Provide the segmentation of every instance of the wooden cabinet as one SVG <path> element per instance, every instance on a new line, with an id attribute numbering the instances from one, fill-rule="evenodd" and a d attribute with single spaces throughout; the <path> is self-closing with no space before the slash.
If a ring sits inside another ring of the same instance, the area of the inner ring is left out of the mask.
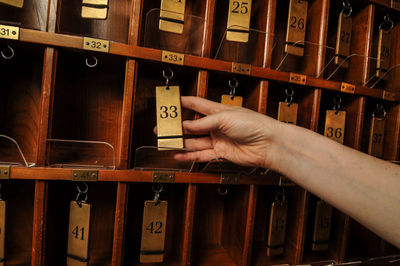
<path id="1" fill-rule="evenodd" d="M 230 173 L 230 180 L 222 170 L 206 171 L 206 164 L 196 164 L 183 167 L 172 164 L 169 155 L 162 156 L 147 146 L 157 146 L 157 140 L 152 131 L 156 123 L 155 102 L 155 87 L 165 85 L 163 71 L 173 70 L 174 76 L 170 84 L 180 86 L 181 95 L 198 96 L 216 101 L 230 92 L 229 81 L 235 78 L 238 82 L 237 95 L 243 96 L 243 106 L 277 119 L 279 102 L 284 102 L 287 90 L 294 91 L 293 100 L 299 107 L 297 122 L 299 126 L 324 134 L 325 114 L 334 107 L 334 99 L 340 99 L 341 110 L 346 111 L 344 144 L 367 154 L 372 116 L 379 104 L 386 112 L 385 135 L 383 141 L 383 160 L 399 161 L 400 133 L 400 12 L 398 0 L 351 0 L 352 36 L 346 68 L 334 64 L 339 13 L 344 9 L 340 0 L 308 0 L 303 56 L 285 53 L 289 1 L 252 0 L 248 42 L 235 42 L 226 40 L 229 0 L 186 1 L 182 34 L 159 30 L 160 1 L 130 0 L 108 0 L 106 20 L 86 19 L 81 17 L 82 0 L 25 0 L 22 9 L 0 3 L 0 118 L 0 166 L 11 166 L 1 183 L 1 196 L 7 203 L 6 226 L 0 232 L 5 234 L 5 265 L 65 265 L 67 260 L 69 205 L 78 195 L 74 169 L 95 169 L 96 182 L 88 182 L 88 202 L 92 205 L 88 265 L 139 265 L 144 201 L 154 199 L 155 176 L 158 172 L 173 171 L 173 182 L 164 185 L 159 198 L 168 202 L 164 265 L 251 265 L 310 264 L 322 261 L 346 262 L 366 258 L 400 254 L 399 250 L 387 243 L 341 212 L 333 208 L 328 250 L 316 252 L 312 250 L 314 223 L 318 198 L 293 184 L 283 184 L 288 205 L 288 212 L 283 255 L 267 256 L 267 238 L 271 206 L 282 178 L 276 173 L 261 170 Z M 390 18 L 390 67 L 386 78 L 376 77 L 379 45 L 379 28 L 386 28 L 385 16 Z M 19 27 L 19 40 L 6 39 L 2 32 L 3 25 Z M 183 109 L 183 119 L 198 119 L 199 115 Z M 353 91 L 342 90 L 342 81 L 355 86 Z M 165 56 L 165 51 L 179 53 L 177 58 Z"/>

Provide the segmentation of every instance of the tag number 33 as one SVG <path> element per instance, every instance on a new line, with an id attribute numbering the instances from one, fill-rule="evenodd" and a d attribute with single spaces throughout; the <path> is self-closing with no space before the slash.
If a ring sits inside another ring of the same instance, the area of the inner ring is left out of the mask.
<path id="1" fill-rule="evenodd" d="M 178 115 L 177 110 L 177 106 L 161 106 L 160 108 L 161 114 L 160 112 L 160 117 L 161 119 L 165 119 L 169 117 L 172 118 L 176 118 Z"/>

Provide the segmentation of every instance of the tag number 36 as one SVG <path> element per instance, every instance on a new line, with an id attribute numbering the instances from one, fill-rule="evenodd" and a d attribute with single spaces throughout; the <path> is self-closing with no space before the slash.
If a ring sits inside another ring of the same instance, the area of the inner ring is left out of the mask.
<path id="1" fill-rule="evenodd" d="M 178 115 L 177 110 L 177 106 L 169 106 L 169 109 L 168 106 L 161 106 L 160 108 L 161 114 L 160 112 L 160 117 L 161 119 L 165 119 L 169 117 L 172 118 L 176 118 Z"/>

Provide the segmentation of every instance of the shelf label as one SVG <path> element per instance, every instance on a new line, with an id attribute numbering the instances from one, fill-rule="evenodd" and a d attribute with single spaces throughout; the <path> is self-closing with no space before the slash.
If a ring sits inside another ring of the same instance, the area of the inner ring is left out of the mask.
<path id="1" fill-rule="evenodd" d="M 179 149 L 183 148 L 183 137 L 182 120 L 181 111 L 180 90 L 179 86 L 156 86 L 156 101 L 157 127 L 158 147 L 159 149 L 172 148 Z"/>
<path id="2" fill-rule="evenodd" d="M 72 170 L 73 174 L 72 180 L 75 181 L 81 181 L 85 182 L 90 181 L 97 181 L 98 179 L 98 170 L 76 169 L 78 170 Z"/>
<path id="3" fill-rule="evenodd" d="M 75 201 L 71 201 L 70 206 L 70 211 L 68 233 L 67 265 L 75 265 L 84 266 L 88 265 L 89 256 L 88 252 L 89 244 L 90 217 L 91 213 L 91 205 L 83 202 L 79 204 Z"/>
<path id="4" fill-rule="evenodd" d="M 287 30 L 285 42 L 285 53 L 286 53 L 298 56 L 304 56 L 304 49 L 305 43 L 304 43 L 306 31 L 307 17 L 308 1 L 290 0 L 287 25 Z"/>
<path id="5" fill-rule="evenodd" d="M 391 101 L 395 101 L 395 94 L 394 92 L 390 92 L 390 91 L 385 90 L 384 89 L 382 98 L 385 100 Z"/>
<path id="6" fill-rule="evenodd" d="M 247 64 L 243 64 L 232 62 L 232 70 L 231 70 L 233 73 L 244 74 L 250 75 L 251 73 L 251 65 Z"/>
<path id="7" fill-rule="evenodd" d="M 341 84 L 341 92 L 343 92 L 353 94 L 355 93 L 355 85 L 343 82 Z"/>
<path id="8" fill-rule="evenodd" d="M 186 0 L 161 0 L 159 27 L 159 30 L 176 33 L 181 34 L 183 33 L 184 24 L 184 20 L 185 4 Z"/>
<path id="9" fill-rule="evenodd" d="M 153 180 L 151 180 L 155 183 L 174 183 L 175 177 L 175 173 L 173 172 L 154 172 L 153 175 Z"/>
<path id="10" fill-rule="evenodd" d="M 84 37 L 83 40 L 83 49 L 86 50 L 109 53 L 109 46 L 110 42 L 107 40 L 98 39 L 86 37 Z"/>
<path id="11" fill-rule="evenodd" d="M 238 184 L 240 180 L 240 178 L 239 174 L 231 173 L 221 173 L 220 185 L 221 184 Z"/>
<path id="12" fill-rule="evenodd" d="M 153 200 L 151 201 L 145 201 L 144 206 L 142 229 L 141 247 L 140 256 L 140 263 L 159 263 L 163 262 L 165 250 L 164 249 L 166 228 L 167 216 L 167 211 L 168 205 L 167 201 L 157 201 Z"/>
<path id="13" fill-rule="evenodd" d="M 179 65 L 183 65 L 184 63 L 184 54 L 167 51 L 163 50 L 165 51 L 162 51 L 162 59 L 161 61 L 166 63 L 170 63 Z"/>
<path id="14" fill-rule="evenodd" d="M 305 85 L 307 80 L 307 76 L 305 75 L 294 73 L 290 73 L 290 83 L 300 84 L 301 85 Z"/>
<path id="15" fill-rule="evenodd" d="M 288 204 L 287 200 L 283 201 L 278 200 L 273 202 L 271 207 L 271 211 L 269 224 L 267 246 L 267 256 L 274 256 L 279 255 L 284 253 L 284 245 L 285 239 L 286 225 L 288 208 Z"/>
<path id="16" fill-rule="evenodd" d="M 335 63 L 336 65 L 340 65 L 345 68 L 347 68 L 349 64 L 349 60 L 347 60 L 347 58 L 350 54 L 350 50 L 352 30 L 352 18 L 342 12 L 341 12 L 339 16 L 337 35 L 336 43 L 335 56 Z"/>
<path id="17" fill-rule="evenodd" d="M 0 3 L 3 3 L 7 5 L 19 8 L 22 8 L 24 3 L 24 0 L 0 0 Z"/>
<path id="18" fill-rule="evenodd" d="M 400 1 L 398 0 L 391 0 L 391 8 L 395 9 L 400 11 Z"/>
<path id="19" fill-rule="evenodd" d="M 328 245 L 330 237 L 331 220 L 332 212 L 332 207 L 325 202 L 320 199 L 317 203 L 314 224 L 313 238 L 312 245 L 312 251 L 323 251 L 328 250 Z"/>
<path id="20" fill-rule="evenodd" d="M 4 39 L 19 40 L 19 33 L 20 29 L 19 27 L 3 25 L 0 25 L 0 38 Z"/>
<path id="21" fill-rule="evenodd" d="M 387 72 L 390 67 L 391 47 L 391 39 L 390 34 L 385 30 L 381 29 L 379 30 L 378 49 L 377 59 L 376 72 L 376 77 L 385 79 L 386 81 L 388 77 L 389 76 Z"/>
<path id="22" fill-rule="evenodd" d="M 242 42 L 244 43 L 248 42 L 249 37 L 249 33 L 251 13 L 251 9 L 252 1 L 250 0 L 229 0 L 229 6 L 227 26 L 226 39 L 229 41 Z"/>
<path id="23" fill-rule="evenodd" d="M 1 259 L 0 265 L 3 266 L 4 266 L 5 252 L 5 237 L 6 229 L 5 231 L 6 219 L 6 208 L 7 202 L 3 200 L 0 200 L 0 261 Z"/>
<path id="24" fill-rule="evenodd" d="M 343 144 L 344 140 L 345 121 L 346 117 L 346 111 L 327 110 L 324 134 L 327 137 L 342 144 Z"/>
<path id="25" fill-rule="evenodd" d="M 298 104 L 296 103 L 290 103 L 290 104 L 286 102 L 279 102 L 278 113 L 278 115 L 277 120 L 282 122 L 295 125 L 297 124 Z"/>
<path id="26" fill-rule="evenodd" d="M 377 157 L 381 158 L 383 154 L 383 146 L 385 127 L 385 119 L 383 118 L 379 118 L 373 117 L 371 123 L 371 127 L 369 141 L 368 154 Z"/>
<path id="27" fill-rule="evenodd" d="M 10 175 L 10 166 L 2 165 L 0 167 L 0 179 L 9 179 Z"/>

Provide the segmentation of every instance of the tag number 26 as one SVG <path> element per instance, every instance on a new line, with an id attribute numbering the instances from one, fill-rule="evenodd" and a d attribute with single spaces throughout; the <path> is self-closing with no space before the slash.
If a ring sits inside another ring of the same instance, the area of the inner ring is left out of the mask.
<path id="1" fill-rule="evenodd" d="M 169 117 L 172 118 L 176 118 L 178 115 L 177 110 L 177 106 L 169 106 L 169 109 L 168 106 L 161 106 L 160 108 L 161 114 L 160 112 L 160 117 L 161 119 L 165 119 Z"/>

